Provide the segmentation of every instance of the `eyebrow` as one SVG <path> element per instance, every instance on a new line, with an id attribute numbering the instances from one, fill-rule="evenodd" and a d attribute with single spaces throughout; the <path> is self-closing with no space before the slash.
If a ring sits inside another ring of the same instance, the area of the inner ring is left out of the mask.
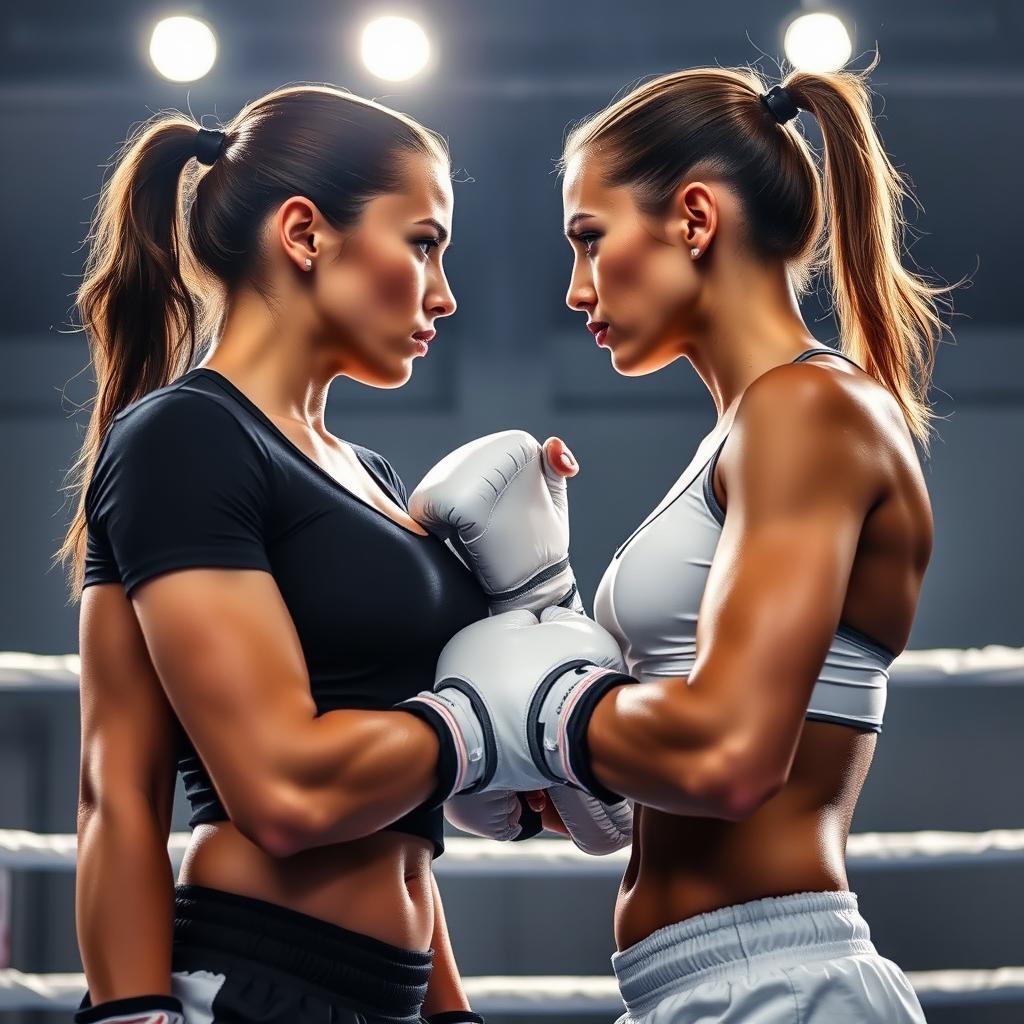
<path id="1" fill-rule="evenodd" d="M 594 216 L 587 212 L 578 212 L 569 218 L 564 230 L 566 237 L 571 237 L 570 233 L 575 224 L 580 220 Z"/>
<path id="2" fill-rule="evenodd" d="M 442 243 L 448 240 L 449 236 L 448 231 L 442 226 L 440 222 L 433 218 L 427 218 L 416 222 L 416 224 L 429 225 L 435 228 L 439 235 L 439 239 Z"/>

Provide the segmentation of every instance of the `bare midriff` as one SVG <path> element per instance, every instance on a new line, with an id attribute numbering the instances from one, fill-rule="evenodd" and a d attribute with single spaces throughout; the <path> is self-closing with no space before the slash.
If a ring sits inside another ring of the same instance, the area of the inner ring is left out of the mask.
<path id="1" fill-rule="evenodd" d="M 615 939 L 621 951 L 660 928 L 706 912 L 769 896 L 846 889 L 845 849 L 854 807 L 875 750 L 876 734 L 834 724 L 807 721 L 787 784 L 752 816 L 742 821 L 676 816 L 647 807 L 636 807 L 633 845 L 616 904 Z"/>
<path id="2" fill-rule="evenodd" d="M 396 831 L 384 831 L 346 843 L 312 848 L 284 858 L 271 857 L 239 832 L 229 821 L 196 826 L 179 875 L 179 883 L 205 886 L 264 900 L 404 948 L 422 950 L 429 949 L 433 930 L 433 896 L 431 880 L 432 841 Z"/>

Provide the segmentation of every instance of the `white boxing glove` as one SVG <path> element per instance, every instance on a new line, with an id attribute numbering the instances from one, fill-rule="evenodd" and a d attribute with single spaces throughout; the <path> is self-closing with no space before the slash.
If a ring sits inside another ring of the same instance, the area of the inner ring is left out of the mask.
<path id="1" fill-rule="evenodd" d="M 538 613 L 556 603 L 583 614 L 583 606 L 568 559 L 569 537 L 567 479 L 549 465 L 543 446 L 526 431 L 511 430 L 489 435 L 456 449 L 426 474 L 409 499 L 409 513 L 424 526 L 448 542 L 467 563 L 490 598 L 492 614 L 523 607 Z M 584 852 L 601 855 L 627 846 L 632 838 L 632 805 L 626 801 L 608 805 L 581 790 L 554 785 L 547 790 L 574 843 Z M 465 794 L 448 802 L 445 812 L 451 822 L 466 831 L 500 840 L 523 840 L 541 829 L 523 825 L 524 795 L 506 791 Z"/>
<path id="2" fill-rule="evenodd" d="M 549 466 L 541 444 L 525 430 L 507 430 L 476 439 L 455 450 L 430 469 L 408 498 L 409 515 L 432 533 L 449 542 L 473 572 L 487 594 L 492 614 L 524 607 L 538 614 L 547 606 L 560 605 L 582 613 L 583 607 L 569 560 L 569 527 L 566 479 Z"/>
<path id="3" fill-rule="evenodd" d="M 443 801 L 456 793 L 504 789 L 518 793 L 567 783 L 595 795 L 606 804 L 618 804 L 623 798 L 604 787 L 591 772 L 585 734 L 595 705 L 610 688 L 639 681 L 628 675 L 615 639 L 595 621 L 563 608 L 545 608 L 540 622 L 531 611 L 520 609 L 482 619 L 463 628 L 443 647 L 436 670 L 434 688 L 399 703 L 396 707 L 418 715 L 434 727 L 440 742 L 438 791 Z"/>
<path id="4" fill-rule="evenodd" d="M 631 844 L 633 833 L 633 803 L 626 798 L 614 803 L 606 803 L 587 792 L 566 785 L 549 787 L 546 792 L 565 825 L 574 844 L 585 853 L 598 856 L 611 853 Z M 462 799 L 475 799 L 470 795 Z"/>
<path id="5" fill-rule="evenodd" d="M 487 792 L 453 796 L 444 803 L 444 814 L 448 821 L 461 830 L 482 837 L 502 841 L 520 841 L 534 837 L 544 829 L 540 813 L 530 808 L 524 795 L 508 790 L 495 790 Z"/>

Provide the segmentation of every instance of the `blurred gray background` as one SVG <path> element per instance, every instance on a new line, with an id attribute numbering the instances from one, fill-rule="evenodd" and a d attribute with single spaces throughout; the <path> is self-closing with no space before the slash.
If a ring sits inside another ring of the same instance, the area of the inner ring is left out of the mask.
<path id="1" fill-rule="evenodd" d="M 459 306 L 405 388 L 386 392 L 337 381 L 328 406 L 328 429 L 384 453 L 411 487 L 442 454 L 473 437 L 512 426 L 567 439 L 583 468 L 571 485 L 574 562 L 587 605 L 612 552 L 665 493 L 714 419 L 714 405 L 686 362 L 643 379 L 620 378 L 564 301 L 572 258 L 561 233 L 560 181 L 552 170 L 567 127 L 644 76 L 693 65 L 757 62 L 774 84 L 785 23 L 810 4 L 727 0 L 710 4 L 608 0 L 455 0 L 402 6 L 305 0 L 163 5 L 49 0 L 6 8 L 0 21 L 0 120 L 4 266 L 0 320 L 0 537 L 0 650 L 66 654 L 77 650 L 77 607 L 66 606 L 64 580 L 48 565 L 69 517 L 58 488 L 82 438 L 94 386 L 85 337 L 71 330 L 85 234 L 106 165 L 132 125 L 165 107 L 228 119 L 244 102 L 288 81 L 329 81 L 408 112 L 449 137 L 456 169 L 454 243 L 445 263 Z M 918 268 L 949 282 L 970 274 L 973 284 L 956 292 L 953 334 L 940 349 L 934 399 L 943 420 L 924 470 L 935 509 L 936 545 L 910 647 L 1024 646 L 1021 610 L 1024 407 L 1024 314 L 1020 303 L 1021 160 L 1024 155 L 1024 5 L 1006 0 L 851 0 L 839 9 L 852 33 L 857 68 L 877 41 L 883 60 L 873 76 L 879 130 L 893 160 L 910 178 L 925 211 L 912 211 L 912 257 Z M 892 691 L 885 729 L 853 830 L 1024 828 L 1020 750 L 1021 692 L 949 688 Z M 907 970 L 1024 965 L 1024 871 L 1010 864 L 963 869 L 850 874 L 879 950 Z M 615 880 L 445 880 L 448 921 L 463 974 L 608 974 Z M 78 706 L 73 695 L 5 697 L 0 705 L 0 827 L 73 833 L 78 771 Z M 13 874 L 12 965 L 27 972 L 79 971 L 70 874 Z M 360 66 L 353 38 L 367 17 L 400 12 L 420 18 L 439 53 L 432 74 L 400 85 L 373 81 Z M 158 79 L 145 59 L 145 40 L 156 16 L 189 12 L 209 19 L 219 35 L 220 61 L 206 79 L 185 87 Z M 935 1010 L 929 1020 L 982 1022 L 1024 1020 L 1020 1006 Z M 824 344 L 836 341 L 825 290 L 804 302 L 805 319 Z M 62 1021 L 64 1014 L 0 1013 L 10 1021 Z M 816 146 L 820 140 L 812 117 L 803 114 L 803 129 Z M 184 804 L 179 800 L 174 827 L 184 829 Z"/>

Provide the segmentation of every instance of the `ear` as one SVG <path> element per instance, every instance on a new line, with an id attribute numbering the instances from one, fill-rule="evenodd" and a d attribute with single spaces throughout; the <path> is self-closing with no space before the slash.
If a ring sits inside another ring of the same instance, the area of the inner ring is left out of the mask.
<path id="1" fill-rule="evenodd" d="M 272 233 L 284 250 L 288 258 L 301 270 L 306 271 L 305 261 L 308 257 L 315 264 L 322 240 L 324 221 L 316 205 L 305 196 L 291 196 L 281 204 L 274 219 Z"/>
<path id="2" fill-rule="evenodd" d="M 718 204 L 715 191 L 703 181 L 687 181 L 680 185 L 673 195 L 669 210 L 668 237 L 681 247 L 690 250 L 696 247 L 703 254 L 711 243 L 717 229 L 718 213 Z"/>

